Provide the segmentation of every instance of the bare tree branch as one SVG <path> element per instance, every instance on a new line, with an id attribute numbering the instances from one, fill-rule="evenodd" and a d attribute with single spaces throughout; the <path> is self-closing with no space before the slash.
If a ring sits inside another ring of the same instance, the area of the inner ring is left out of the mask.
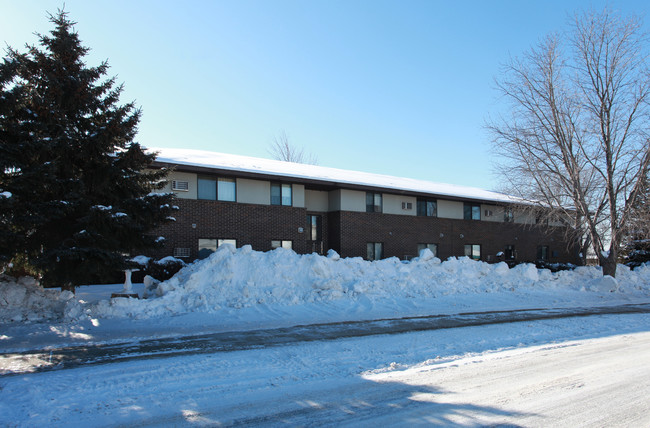
<path id="1" fill-rule="evenodd" d="M 640 31 L 641 25 L 637 18 L 622 18 L 605 10 L 601 13 L 585 13 L 576 15 L 569 36 L 550 35 L 520 59 L 512 59 L 504 68 L 502 79 L 497 81 L 497 88 L 510 103 L 511 116 L 487 124 L 493 136 L 495 150 L 501 157 L 499 168 L 507 178 L 511 190 L 547 215 L 574 219 L 571 229 L 583 248 L 588 244 L 593 247 L 605 274 L 615 276 L 618 253 L 628 224 L 643 217 L 634 210 L 645 189 L 643 184 L 650 164 L 650 105 L 650 74 L 645 52 L 647 39 Z"/>
<path id="2" fill-rule="evenodd" d="M 297 147 L 291 143 L 285 131 L 281 130 L 278 135 L 274 137 L 269 149 L 269 153 L 273 156 L 274 159 L 290 162 L 317 165 L 318 161 L 317 157 L 310 153 L 305 152 L 304 147 Z"/>

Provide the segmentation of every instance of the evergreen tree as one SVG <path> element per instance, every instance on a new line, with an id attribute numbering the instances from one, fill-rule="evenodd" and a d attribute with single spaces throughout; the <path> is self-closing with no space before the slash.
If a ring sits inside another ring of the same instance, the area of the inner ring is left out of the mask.
<path id="1" fill-rule="evenodd" d="M 90 48 L 83 47 L 65 11 L 49 18 L 55 27 L 48 36 L 38 34 L 40 47 L 28 46 L 25 54 L 9 48 L 0 68 L 0 254 L 5 262 L 21 257 L 42 271 L 44 284 L 73 289 L 75 285 L 95 281 L 128 265 L 128 254 L 159 244 L 149 233 L 160 224 L 171 220 L 171 195 L 151 193 L 163 185 L 166 171 L 145 169 L 156 159 L 134 141 L 141 112 L 132 103 L 118 105 L 123 86 L 115 84 L 115 78 L 106 79 L 107 61 L 94 68 L 86 66 L 84 59 Z"/>
<path id="2" fill-rule="evenodd" d="M 650 176 L 646 175 L 643 181 L 643 190 L 633 205 L 633 221 L 627 230 L 625 244 L 622 251 L 622 257 L 624 262 L 629 266 L 634 267 L 650 261 Z"/>

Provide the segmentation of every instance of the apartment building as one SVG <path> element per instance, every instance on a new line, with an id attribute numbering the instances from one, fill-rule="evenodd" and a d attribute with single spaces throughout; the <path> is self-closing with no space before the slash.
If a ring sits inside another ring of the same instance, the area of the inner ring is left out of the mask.
<path id="1" fill-rule="evenodd" d="M 542 259 L 551 262 L 577 262 L 577 250 L 567 242 L 563 224 L 535 225 L 535 220 L 517 210 L 517 200 L 507 195 L 475 188 L 302 164 L 185 149 L 154 149 L 159 153 L 154 167 L 171 168 L 166 187 L 160 191 L 175 193 L 179 209 L 174 222 L 161 228 L 158 233 L 166 238 L 166 246 L 154 256 L 172 255 L 190 261 L 206 257 L 226 242 L 236 246 L 251 245 L 254 250 L 267 251 L 279 247 L 290 248 L 299 253 L 326 253 L 331 248 L 344 257 L 361 257 L 371 260 L 393 257 L 407 260 L 418 255 L 421 249 L 428 248 L 439 258 L 466 256 L 490 262 L 502 260 L 532 261 Z"/>

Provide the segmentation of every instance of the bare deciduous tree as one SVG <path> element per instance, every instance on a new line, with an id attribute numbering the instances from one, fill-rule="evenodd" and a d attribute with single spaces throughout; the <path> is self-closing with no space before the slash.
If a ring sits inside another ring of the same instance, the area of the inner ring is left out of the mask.
<path id="1" fill-rule="evenodd" d="M 493 121 L 487 125 L 494 137 L 494 148 L 501 157 L 499 171 L 511 190 L 535 207 L 573 221 L 572 231 L 593 247 L 605 275 L 615 276 L 619 249 L 627 226 L 633 216 L 633 207 L 643 191 L 643 179 L 647 174 L 650 161 L 649 119 L 650 73 L 646 59 L 646 41 L 638 18 L 627 18 L 606 11 L 576 15 L 568 35 L 550 35 L 521 58 L 512 59 L 505 67 L 503 77 L 497 81 L 497 87 L 511 106 L 511 117 Z"/>
<path id="2" fill-rule="evenodd" d="M 310 153 L 306 152 L 303 147 L 298 147 L 292 144 L 291 143 L 285 131 L 281 130 L 277 136 L 275 136 L 270 146 L 269 152 L 275 159 L 290 162 L 308 164 L 317 165 L 318 161 L 317 157 Z"/>

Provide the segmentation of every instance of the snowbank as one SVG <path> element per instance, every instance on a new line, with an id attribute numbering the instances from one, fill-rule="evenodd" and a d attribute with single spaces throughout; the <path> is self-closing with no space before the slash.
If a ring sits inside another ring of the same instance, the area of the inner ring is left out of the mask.
<path id="1" fill-rule="evenodd" d="M 169 280 L 159 284 L 151 291 L 152 297 L 146 300 L 103 300 L 93 307 L 91 312 L 98 317 L 123 317 L 146 318 L 185 314 L 189 312 L 204 312 L 213 313 L 228 309 L 248 308 L 261 305 L 274 306 L 291 306 L 345 300 L 355 303 L 406 300 L 427 300 L 455 294 L 514 293 L 523 290 L 536 289 L 553 293 L 558 290 L 607 293 L 648 294 L 650 290 L 650 266 L 645 266 L 632 271 L 620 265 L 617 279 L 603 276 L 599 268 L 585 267 L 556 273 L 536 269 L 534 265 L 524 264 L 511 269 L 504 263 L 492 264 L 477 262 L 465 257 L 442 262 L 425 249 L 420 257 L 406 263 L 395 258 L 372 262 L 357 258 L 341 258 L 333 250 L 325 257 L 314 254 L 299 255 L 290 250 L 279 248 L 270 252 L 256 252 L 249 245 L 238 249 L 225 244 L 208 258 L 184 268 Z"/>
<path id="2" fill-rule="evenodd" d="M 650 265 L 641 266 L 633 271 L 622 265 L 618 267 L 617 278 L 603 277 L 599 268 L 585 267 L 554 273 L 525 264 L 509 269 L 505 263 L 491 264 L 474 261 L 466 257 L 449 259 L 443 263 L 426 250 L 417 258 L 407 263 L 394 258 L 371 262 L 358 258 L 342 258 L 332 250 L 326 256 L 297 254 L 290 250 L 279 248 L 270 252 L 256 252 L 249 245 L 238 249 L 225 244 L 208 258 L 185 267 L 169 280 L 160 283 L 149 281 L 144 292 L 146 299 L 105 299 L 92 303 L 77 300 L 69 293 L 42 289 L 32 280 L 8 281 L 5 277 L 0 284 L 0 322 L 53 319 L 68 320 L 87 318 L 146 319 L 175 316 L 192 313 L 219 314 L 226 318 L 244 308 L 274 308 L 296 313 L 299 307 L 313 309 L 335 302 L 338 308 L 356 309 L 391 305 L 395 309 L 418 303 L 439 302 L 450 296 L 464 296 L 473 301 L 487 300 L 486 292 L 501 296 L 520 296 L 524 300 L 534 293 L 540 304 L 550 304 L 563 293 L 572 292 L 572 303 L 590 295 L 650 297 Z M 411 314 L 395 312 L 395 316 L 407 316 Z M 338 314 L 343 321 L 346 314 Z"/>
<path id="3" fill-rule="evenodd" d="M 62 291 L 42 288 L 36 279 L 29 277 L 23 277 L 17 280 L 2 274 L 0 278 L 0 322 L 13 322 L 59 320 L 79 317 L 83 312 L 81 303 L 74 299 L 74 294 L 69 291 Z"/>

